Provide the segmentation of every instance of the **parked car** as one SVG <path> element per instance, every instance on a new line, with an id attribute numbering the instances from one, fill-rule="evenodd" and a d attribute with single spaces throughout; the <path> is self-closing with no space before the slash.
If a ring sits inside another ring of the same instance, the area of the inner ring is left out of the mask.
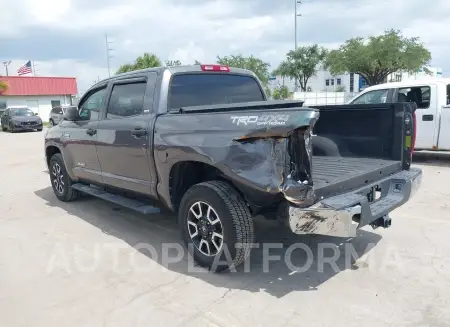
<path id="1" fill-rule="evenodd" d="M 67 108 L 72 106 L 55 106 L 57 107 L 53 107 L 50 113 L 49 118 L 49 122 L 51 126 L 54 126 L 60 123 L 63 119 Z"/>
<path id="2" fill-rule="evenodd" d="M 1 127 L 3 132 L 8 130 L 11 132 L 31 130 L 43 131 L 43 124 L 41 118 L 35 113 L 27 107 L 10 107 L 6 109 L 1 117 Z"/>
<path id="3" fill-rule="evenodd" d="M 350 101 L 351 104 L 371 104 L 388 103 L 413 102 L 417 104 L 417 134 L 415 146 L 415 150 L 443 150 L 450 151 L 450 78 L 436 78 L 432 79 L 415 80 L 398 82 L 381 84 L 373 86 L 367 88 Z"/>
<path id="4" fill-rule="evenodd" d="M 192 246 L 194 259 L 201 265 L 217 271 L 241 264 L 248 255 L 254 238 L 253 215 L 282 220 L 296 234 L 322 234 L 343 237 L 355 237 L 357 229 L 367 225 L 389 227 L 391 223 L 389 212 L 406 203 L 420 186 L 423 173 L 419 168 L 410 168 L 415 135 L 413 115 L 416 105 L 411 103 L 368 105 L 339 105 L 308 108 L 300 101 L 267 101 L 262 85 L 252 72 L 220 65 L 197 65 L 146 69 L 117 75 L 96 84 L 83 95 L 77 108 L 67 108 L 64 121 L 47 131 L 45 138 L 45 152 L 52 187 L 57 198 L 62 201 L 73 201 L 83 192 L 146 214 L 159 212 L 152 202 L 178 213 L 179 226 L 184 242 Z"/>

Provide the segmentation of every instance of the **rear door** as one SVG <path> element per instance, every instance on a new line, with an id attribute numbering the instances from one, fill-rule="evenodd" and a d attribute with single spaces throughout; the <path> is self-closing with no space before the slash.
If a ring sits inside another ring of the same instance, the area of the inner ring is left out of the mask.
<path id="1" fill-rule="evenodd" d="M 143 194 L 156 195 L 156 177 L 152 168 L 153 156 L 149 149 L 152 141 L 152 128 L 150 124 L 155 116 L 153 109 L 153 99 L 157 77 L 157 72 L 151 72 L 141 76 L 135 76 L 131 78 L 112 81 L 110 97 L 107 103 L 106 113 L 98 126 L 98 140 L 97 151 L 102 171 L 102 177 L 105 184 L 111 186 Z"/>
<path id="2" fill-rule="evenodd" d="M 433 149 L 437 144 L 437 140 L 438 136 L 437 129 L 439 122 L 438 109 L 437 86 L 436 84 L 431 84 L 427 85 L 422 85 L 399 88 L 397 95 L 397 102 L 414 102 L 417 104 L 416 117 L 417 130 L 415 146 L 416 149 Z"/>
<path id="3" fill-rule="evenodd" d="M 441 150 L 450 150 L 450 84 L 448 84 L 442 93 L 446 95 L 445 99 L 441 106 L 442 106 L 440 120 L 440 124 L 438 142 L 438 148 Z"/>

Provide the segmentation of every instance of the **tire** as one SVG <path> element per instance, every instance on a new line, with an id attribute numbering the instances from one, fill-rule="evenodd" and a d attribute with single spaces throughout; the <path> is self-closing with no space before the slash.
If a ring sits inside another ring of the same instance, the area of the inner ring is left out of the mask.
<path id="1" fill-rule="evenodd" d="M 43 128 L 41 128 L 36 130 L 39 132 L 43 131 Z"/>
<path id="2" fill-rule="evenodd" d="M 194 185 L 186 192 L 181 201 L 178 217 L 183 240 L 198 264 L 211 270 L 217 272 L 236 267 L 245 261 L 250 253 L 251 245 L 254 240 L 254 228 L 251 214 L 247 205 L 238 192 L 230 185 L 221 181 L 211 181 Z M 209 215 L 205 214 L 210 206 Z M 222 239 L 216 235 L 222 235 Z M 196 230 L 198 235 L 194 236 Z M 208 243 L 207 248 L 204 242 Z M 198 217 L 200 213 L 202 217 Z"/>
<path id="3" fill-rule="evenodd" d="M 9 125 L 9 130 L 11 133 L 15 133 L 15 132 L 14 128 L 12 124 Z"/>
<path id="4" fill-rule="evenodd" d="M 51 118 L 49 122 L 51 127 L 55 126 L 55 125 L 52 119 Z"/>
<path id="5" fill-rule="evenodd" d="M 73 183 L 68 174 L 61 154 L 57 153 L 51 157 L 49 166 L 50 178 L 53 190 L 55 194 L 58 199 L 64 202 L 68 202 L 73 201 L 79 196 L 79 192 L 75 190 L 71 187 Z"/>
<path id="6" fill-rule="evenodd" d="M 4 133 L 7 129 L 4 125 L 1 125 L 1 128 Z"/>

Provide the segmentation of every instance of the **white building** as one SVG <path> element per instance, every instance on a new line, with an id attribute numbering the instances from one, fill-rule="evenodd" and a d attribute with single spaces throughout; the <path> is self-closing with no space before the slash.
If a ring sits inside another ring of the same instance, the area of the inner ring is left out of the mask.
<path id="1" fill-rule="evenodd" d="M 329 71 L 323 70 L 318 70 L 316 74 L 309 79 L 307 83 L 307 92 L 343 92 L 353 94 L 358 93 L 368 86 L 366 80 L 358 74 L 350 73 L 333 76 Z M 387 77 L 386 82 L 404 81 L 414 79 L 420 79 L 434 77 L 438 78 L 443 76 L 442 69 L 437 67 L 427 67 L 428 70 L 431 71 L 431 75 L 426 74 L 422 68 L 416 74 L 398 73 L 391 74 Z M 269 85 L 271 89 L 275 88 L 281 85 L 287 86 L 292 93 L 295 89 L 295 85 L 294 81 L 288 78 L 284 78 L 277 76 L 270 81 Z"/>
<path id="2" fill-rule="evenodd" d="M 68 105 L 72 104 L 72 99 L 77 93 L 77 84 L 75 78 L 67 77 L 33 77 L 11 76 L 1 76 L 0 80 L 5 82 L 8 86 L 8 91 L 0 93 L 0 112 L 4 111 L 9 106 L 26 106 L 39 115 L 44 121 L 48 121 L 50 111 L 53 107 L 61 105 Z"/>

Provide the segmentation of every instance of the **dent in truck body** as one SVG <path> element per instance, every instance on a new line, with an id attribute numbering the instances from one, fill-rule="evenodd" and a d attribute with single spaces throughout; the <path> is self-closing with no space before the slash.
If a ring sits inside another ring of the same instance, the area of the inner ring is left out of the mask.
<path id="1" fill-rule="evenodd" d="M 235 113 L 226 112 L 202 113 L 176 113 L 159 116 L 156 122 L 154 140 L 155 156 L 158 175 L 158 191 L 162 202 L 174 211 L 175 207 L 172 202 L 171 191 L 168 187 L 172 167 L 179 162 L 190 161 L 199 162 L 213 166 L 242 193 L 250 204 L 255 207 L 265 207 L 283 199 L 283 195 L 291 200 L 302 204 L 315 202 L 311 174 L 311 130 L 319 116 L 319 111 L 308 108 L 295 108 L 290 110 L 270 110 Z M 270 124 L 270 119 L 261 120 L 261 116 L 284 115 L 288 118 L 283 122 Z M 243 115 L 250 117 L 260 117 L 257 119 L 243 120 L 235 117 Z M 302 150 L 308 148 L 306 155 L 302 155 Z M 257 121 L 267 123 L 258 126 Z"/>

